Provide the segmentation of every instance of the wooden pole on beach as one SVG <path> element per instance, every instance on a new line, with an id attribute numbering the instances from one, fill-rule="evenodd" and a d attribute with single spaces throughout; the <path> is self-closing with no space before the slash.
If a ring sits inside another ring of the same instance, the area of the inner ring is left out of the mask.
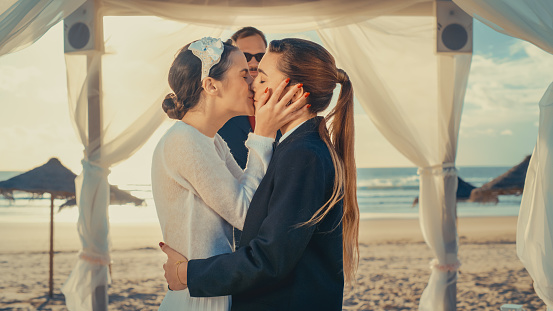
<path id="1" fill-rule="evenodd" d="M 102 94 L 101 83 L 101 55 L 104 49 L 103 28 L 103 17 L 99 10 L 100 4 L 98 0 L 94 0 L 94 17 L 92 25 L 94 29 L 95 50 L 92 55 L 87 55 L 87 66 L 89 78 L 88 83 L 88 137 L 89 155 L 96 150 L 101 148 L 102 143 L 101 139 L 102 135 L 102 102 L 101 98 Z M 102 285 L 95 287 L 92 296 L 92 311 L 107 311 L 109 302 L 107 291 L 107 285 Z M 99 57 L 97 63 L 93 64 L 94 57 Z M 94 74 L 90 75 L 92 66 L 98 66 L 92 70 Z M 98 271 L 92 270 L 91 273 L 94 274 Z"/>
<path id="2" fill-rule="evenodd" d="M 54 225 L 53 227 L 54 221 L 54 194 L 51 193 L 51 204 L 50 225 L 50 242 L 49 263 L 49 297 L 52 298 L 53 296 L 53 258 L 54 254 L 53 245 L 53 237 Z"/>
<path id="3" fill-rule="evenodd" d="M 101 90 L 101 63 L 98 59 L 98 75 L 93 75 L 89 77 L 88 88 L 89 86 L 88 101 L 88 115 L 89 147 L 93 147 L 90 152 L 94 149 L 101 147 L 101 126 L 102 122 L 101 117 L 101 102 L 100 98 Z M 108 303 L 107 286 L 102 285 L 95 288 L 92 294 L 92 311 L 108 311 Z M 93 56 L 87 56 L 88 68 L 90 68 L 93 60 Z M 92 269 L 91 274 L 97 273 L 98 272 Z"/>
<path id="4" fill-rule="evenodd" d="M 100 98 L 101 90 L 101 65 L 100 60 L 98 60 L 99 64 L 95 64 L 99 67 L 97 75 L 90 76 L 88 84 L 89 90 L 94 90 L 88 94 L 88 120 L 89 142 L 89 147 L 93 147 L 90 152 L 94 149 L 101 147 L 101 126 L 102 122 L 101 117 L 101 102 Z M 107 285 L 100 285 L 93 290 L 92 297 L 92 311 L 108 311 L 108 302 Z M 93 60 L 93 56 L 87 56 L 88 66 L 90 68 Z M 91 273 L 94 274 L 98 272 L 92 269 Z"/>
<path id="5" fill-rule="evenodd" d="M 94 90 L 93 92 L 89 92 L 88 103 L 89 146 L 94 146 L 93 149 L 101 147 L 101 126 L 102 122 L 101 117 L 101 102 L 100 98 L 101 90 L 101 63 L 96 65 L 99 67 L 98 76 L 94 75 L 90 77 L 88 87 L 89 85 L 89 90 Z M 95 288 L 92 298 L 92 307 L 93 311 L 108 311 L 108 303 L 107 286 L 102 285 Z M 92 61 L 92 56 L 88 56 L 88 65 L 90 68 Z M 99 93 L 95 93 L 97 89 Z M 90 273 L 95 273 L 95 270 Z"/>
<path id="6" fill-rule="evenodd" d="M 457 282 L 459 261 L 458 256 L 457 204 L 456 196 L 458 185 L 458 178 L 455 166 L 459 128 L 464 96 L 470 65 L 470 58 L 459 55 L 439 55 L 438 60 L 438 78 L 439 82 L 438 89 L 439 104 L 438 109 L 438 116 L 444 120 L 439 123 L 438 132 L 438 141 L 443 143 L 439 146 L 440 152 L 443 156 L 442 165 L 443 191 L 444 199 L 442 209 L 441 225 L 445 260 L 443 264 L 454 265 L 454 268 L 447 271 L 447 281 L 445 285 L 443 300 L 443 306 L 436 306 L 435 310 L 452 311 L 457 310 Z"/>
<path id="7" fill-rule="evenodd" d="M 468 71 L 470 63 L 470 58 L 458 55 L 441 55 L 438 60 L 439 76 L 439 88 L 438 95 L 440 99 L 438 110 L 439 116 L 447 122 L 440 122 L 438 130 L 439 140 L 443 145 L 439 146 L 440 152 L 443 156 L 442 168 L 443 180 L 443 191 L 444 199 L 442 207 L 442 217 L 441 222 L 445 256 L 444 264 L 453 265 L 456 267 L 447 271 L 447 280 L 443 299 L 443 308 L 439 307 L 435 310 L 453 311 L 457 310 L 457 282 L 459 261 L 458 256 L 457 203 L 456 195 L 458 186 L 458 178 L 455 166 L 458 137 L 464 95 L 468 78 Z"/>
<path id="8" fill-rule="evenodd" d="M 457 260 L 458 256 L 457 219 L 457 213 L 456 194 L 458 183 L 457 174 L 444 176 L 444 192 L 445 196 L 442 229 L 446 254 L 446 258 L 453 260 Z M 456 302 L 457 286 L 457 281 L 458 271 L 447 271 L 447 282 L 444 299 L 444 311 L 455 311 L 457 308 Z"/>

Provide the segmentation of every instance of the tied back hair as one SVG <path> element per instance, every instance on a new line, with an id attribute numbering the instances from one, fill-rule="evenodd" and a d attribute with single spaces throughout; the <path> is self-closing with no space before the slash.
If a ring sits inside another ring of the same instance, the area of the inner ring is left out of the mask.
<path id="1" fill-rule="evenodd" d="M 170 118 L 179 120 L 183 118 L 185 114 L 199 103 L 201 98 L 201 94 L 203 90 L 201 78 L 202 63 L 200 59 L 191 52 L 188 48 L 191 42 L 182 48 L 177 54 L 170 68 L 168 78 L 169 85 L 174 92 L 166 95 L 162 103 L 162 108 Z M 219 62 L 211 68 L 208 76 L 218 81 L 222 81 L 225 77 L 227 71 L 232 65 L 232 61 L 230 57 L 230 53 L 239 49 L 227 43 L 223 43 L 224 49 Z"/>
<path id="2" fill-rule="evenodd" d="M 356 191 L 356 168 L 354 156 L 354 125 L 353 102 L 353 90 L 351 82 L 347 74 L 344 70 L 336 68 L 335 61 L 332 55 L 321 46 L 313 42 L 299 39 L 272 40 L 267 51 L 281 55 L 277 67 L 286 77 L 290 78 L 290 85 L 301 82 L 305 91 L 311 93 L 306 102 L 312 106 L 308 110 L 313 113 L 323 112 L 330 104 L 336 84 L 341 84 L 341 91 L 336 105 L 319 126 L 319 134 L 329 149 L 335 170 L 335 176 L 332 195 L 328 201 L 305 223 L 299 225 L 314 225 L 323 220 L 336 204 L 343 200 L 342 233 L 344 276 L 346 283 L 350 284 L 354 282 L 359 259 L 358 241 L 359 223 L 359 212 Z"/>

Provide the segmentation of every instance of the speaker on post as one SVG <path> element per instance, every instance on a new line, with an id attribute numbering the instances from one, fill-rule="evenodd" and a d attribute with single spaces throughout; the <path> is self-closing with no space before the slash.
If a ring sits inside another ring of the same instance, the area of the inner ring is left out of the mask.
<path id="1" fill-rule="evenodd" d="M 456 5 L 452 0 L 437 0 L 435 3 L 435 10 L 437 22 L 437 38 L 437 53 L 472 53 L 473 45 L 473 18 Z"/>
<path id="2" fill-rule="evenodd" d="M 95 5 L 93 0 L 87 0 L 83 5 L 70 15 L 64 19 L 64 53 L 75 53 L 91 51 L 96 49 L 95 38 L 95 13 L 96 15 Z"/>

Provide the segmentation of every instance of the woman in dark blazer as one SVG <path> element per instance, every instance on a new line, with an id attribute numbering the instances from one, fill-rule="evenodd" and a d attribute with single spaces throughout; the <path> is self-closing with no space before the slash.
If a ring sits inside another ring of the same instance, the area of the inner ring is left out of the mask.
<path id="1" fill-rule="evenodd" d="M 356 196 L 356 169 L 354 160 L 353 113 L 353 92 L 351 83 L 346 73 L 335 66 L 334 58 L 321 45 L 301 39 L 273 40 L 259 66 L 259 74 L 254 82 L 255 100 L 263 101 L 274 91 L 275 97 L 283 91 L 284 85 L 278 85 L 284 78 L 288 84 L 303 83 L 293 100 L 305 95 L 311 115 L 294 121 L 281 128 L 283 135 L 275 149 L 271 163 L 251 202 L 246 218 L 240 245 L 236 252 L 198 260 L 189 261 L 165 244 L 159 243 L 169 260 L 164 264 L 165 276 L 171 289 L 176 290 L 188 288 L 192 297 L 232 295 L 232 310 L 342 310 L 344 281 L 353 282 L 358 260 L 358 236 L 359 214 Z M 336 107 L 324 118 L 316 115 L 328 108 L 337 82 L 341 84 L 341 90 Z"/>

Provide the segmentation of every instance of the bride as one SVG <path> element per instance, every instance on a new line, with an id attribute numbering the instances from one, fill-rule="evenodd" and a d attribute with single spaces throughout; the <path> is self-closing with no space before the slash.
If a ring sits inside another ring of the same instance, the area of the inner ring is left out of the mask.
<path id="1" fill-rule="evenodd" d="M 169 71 L 169 85 L 174 92 L 166 96 L 162 106 L 169 117 L 178 120 L 160 140 L 153 154 L 152 173 L 152 190 L 164 241 L 189 259 L 201 259 L 234 251 L 233 227 L 242 229 L 250 202 L 266 171 L 273 152 L 273 143 L 277 130 L 285 124 L 307 113 L 306 100 L 304 96 L 288 105 L 299 88 L 293 87 L 277 101 L 290 80 L 283 81 L 273 94 L 266 89 L 263 96 L 254 104 L 253 93 L 250 87 L 252 80 L 244 54 L 234 46 L 222 43 L 220 39 L 204 38 L 184 46 L 177 55 Z M 240 115 L 256 115 L 255 133 L 250 133 L 245 143 L 249 151 L 247 165 L 244 171 L 237 165 L 227 145 L 217 132 L 230 118 Z M 195 298 L 190 296 L 188 290 L 176 291 L 168 290 L 159 310 L 230 310 L 231 296 L 226 296 Z"/>

